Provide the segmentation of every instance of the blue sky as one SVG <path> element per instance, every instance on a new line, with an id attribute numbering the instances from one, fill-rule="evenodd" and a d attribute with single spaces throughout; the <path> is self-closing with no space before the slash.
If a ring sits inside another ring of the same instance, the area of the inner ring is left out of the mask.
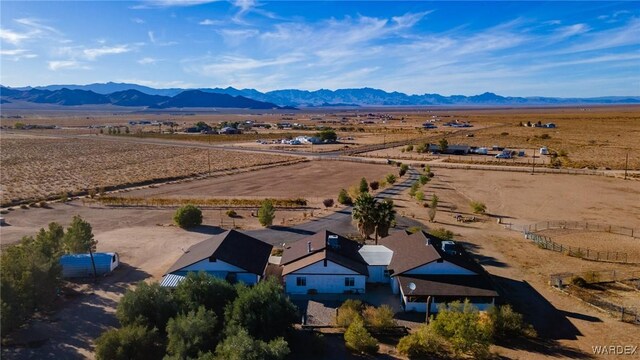
<path id="1" fill-rule="evenodd" d="M 640 2 L 634 2 L 341 2 L 337 1 L 259 2 L 252 0 L 215 1 L 192 0 L 106 1 L 4 1 L 0 3 L 1 84 L 8 86 L 63 84 L 84 84 L 96 82 L 131 82 L 154 87 L 219 87 L 254 88 L 262 91 L 291 88 L 305 89 L 371 87 L 414 94 L 431 93 L 471 95 L 491 91 L 502 95 L 580 97 L 615 95 L 640 95 Z"/>

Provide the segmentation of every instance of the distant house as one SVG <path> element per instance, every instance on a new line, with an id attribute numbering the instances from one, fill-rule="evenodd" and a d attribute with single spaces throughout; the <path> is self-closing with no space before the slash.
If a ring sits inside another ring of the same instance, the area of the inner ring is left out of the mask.
<path id="1" fill-rule="evenodd" d="M 188 272 L 198 272 L 203 271 L 213 276 L 233 282 L 239 281 L 249 285 L 257 284 L 264 276 L 273 245 L 234 230 L 229 231 L 216 235 L 192 246 L 168 269 L 160 285 L 167 287 L 174 287 L 185 278 Z"/>
<path id="2" fill-rule="evenodd" d="M 427 312 L 427 302 L 431 300 L 430 312 L 437 312 L 438 305 L 451 302 L 456 300 L 463 301 L 467 299 L 481 311 L 494 304 L 495 300 L 498 295 L 488 275 L 482 267 L 472 259 L 462 246 L 452 241 L 444 241 L 421 231 L 411 234 L 401 231 L 380 240 L 381 244 L 393 251 L 393 256 L 388 267 L 391 288 L 394 294 L 399 294 L 403 305 L 406 311 Z"/>
<path id="3" fill-rule="evenodd" d="M 438 153 L 457 155 L 462 155 L 469 154 L 471 151 L 471 146 L 462 144 L 460 145 L 448 145 L 446 150 L 443 152 L 440 151 L 440 146 L 437 144 L 429 144 L 428 150 L 429 152 Z"/>
<path id="4" fill-rule="evenodd" d="M 282 275 L 286 293 L 291 294 L 337 293 L 364 293 L 368 274 L 368 265 L 359 251 L 363 245 L 328 231 L 323 231 L 293 243 L 290 247 L 285 248 L 281 259 Z"/>
<path id="5" fill-rule="evenodd" d="M 224 127 L 217 132 L 220 134 L 238 134 L 241 132 L 237 129 L 232 127 Z"/>

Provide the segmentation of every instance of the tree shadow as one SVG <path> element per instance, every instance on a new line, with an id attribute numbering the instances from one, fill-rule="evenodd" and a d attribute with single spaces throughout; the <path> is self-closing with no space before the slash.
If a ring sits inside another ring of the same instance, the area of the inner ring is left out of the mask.
<path id="1" fill-rule="evenodd" d="M 187 229 L 188 231 L 198 233 L 212 235 L 216 235 L 225 232 L 226 230 L 220 227 L 211 225 L 201 225 Z"/>

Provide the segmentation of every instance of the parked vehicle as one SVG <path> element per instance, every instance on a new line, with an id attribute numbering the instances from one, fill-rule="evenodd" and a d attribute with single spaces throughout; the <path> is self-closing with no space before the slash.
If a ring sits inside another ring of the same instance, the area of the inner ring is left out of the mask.
<path id="1" fill-rule="evenodd" d="M 483 155 L 488 155 L 488 149 L 483 147 L 476 149 L 476 154 Z"/>
<path id="2" fill-rule="evenodd" d="M 497 154 L 495 157 L 495 158 L 504 159 L 509 159 L 511 158 L 511 154 L 510 153 L 502 152 L 504 153 Z"/>
<path id="3" fill-rule="evenodd" d="M 540 155 L 549 155 L 549 152 L 547 147 L 541 147 L 539 151 Z"/>

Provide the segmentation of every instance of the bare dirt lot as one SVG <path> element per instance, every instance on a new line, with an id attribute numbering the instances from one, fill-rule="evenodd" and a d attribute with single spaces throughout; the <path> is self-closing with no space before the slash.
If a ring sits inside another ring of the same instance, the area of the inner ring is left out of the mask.
<path id="1" fill-rule="evenodd" d="M 0 165 L 2 169 L 2 184 L 1 195 L 3 204 L 9 204 L 13 201 L 36 200 L 60 194 L 62 192 L 73 192 L 158 179 L 189 176 L 193 174 L 203 174 L 208 172 L 210 163 L 212 172 L 289 161 L 293 158 L 269 154 L 254 154 L 250 156 L 240 153 L 222 150 L 211 151 L 179 147 L 99 141 L 88 139 L 56 139 L 2 134 L 2 151 L 0 155 Z"/>
<path id="2" fill-rule="evenodd" d="M 567 246 L 579 248 L 588 248 L 592 251 L 599 251 L 603 252 L 610 251 L 615 251 L 627 254 L 629 261 L 640 263 L 640 238 L 635 238 L 623 235 L 603 232 L 555 229 L 538 232 L 540 234 L 549 237 L 555 242 Z"/>
<path id="3" fill-rule="evenodd" d="M 233 198 L 306 198 L 315 206 L 319 206 L 322 200 L 326 198 L 336 199 L 340 189 L 358 184 L 362 176 L 370 181 L 383 179 L 387 173 L 397 173 L 396 166 L 370 164 L 341 161 L 324 161 L 320 160 L 273 168 L 254 171 L 249 174 L 239 174 L 217 178 L 194 181 L 184 184 L 173 184 L 128 192 L 122 196 L 141 197 L 161 197 L 208 198 L 206 197 L 222 198 L 226 197 Z"/>

